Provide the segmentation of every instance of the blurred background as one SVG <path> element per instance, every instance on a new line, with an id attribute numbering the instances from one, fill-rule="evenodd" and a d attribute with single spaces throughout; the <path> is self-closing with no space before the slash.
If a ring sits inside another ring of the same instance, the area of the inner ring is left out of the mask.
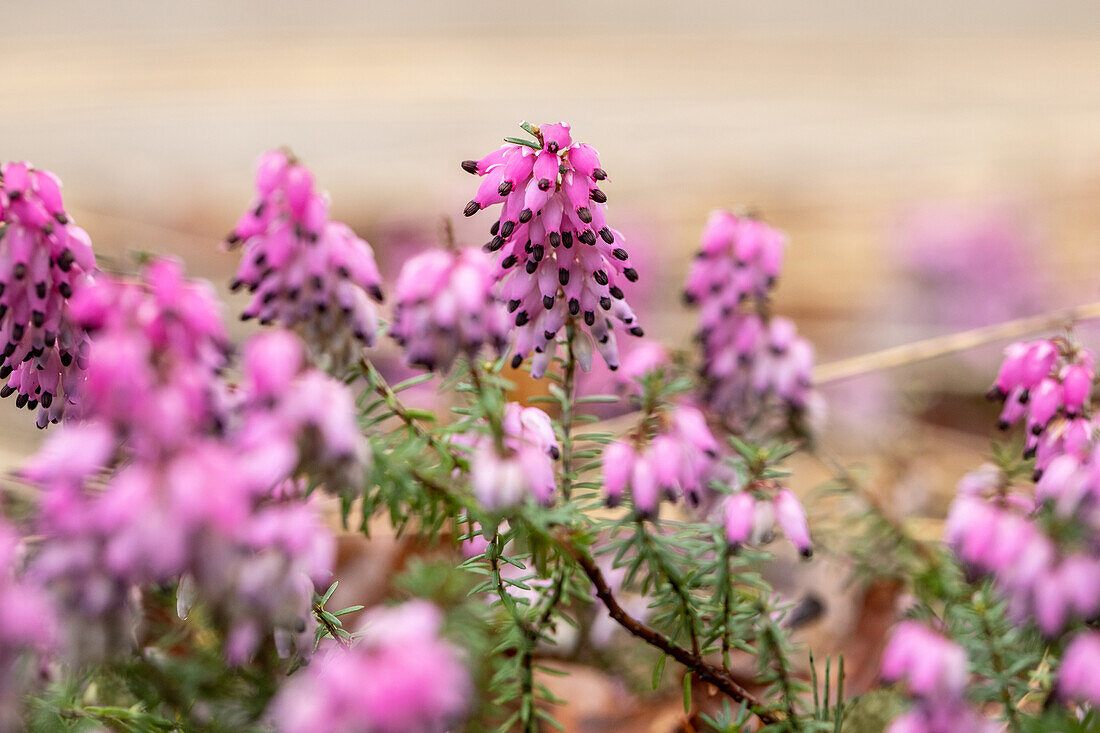
<path id="1" fill-rule="evenodd" d="M 485 241 L 489 219 L 460 217 L 476 186 L 458 163 L 487 153 L 521 121 L 569 121 L 575 138 L 596 145 L 608 172 L 609 217 L 626 236 L 642 278 L 630 293 L 651 336 L 687 348 L 695 317 L 679 303 L 680 287 L 707 213 L 715 207 L 752 207 L 793 240 L 775 306 L 814 340 L 822 362 L 1100 298 L 1100 5 L 1091 0 L 927 0 L 923 2 L 681 2 L 561 0 L 551 3 L 323 0 L 34 2 L 0 3 L 5 38 L 0 51 L 0 159 L 27 159 L 62 176 L 67 205 L 108 263 L 138 250 L 183 255 L 192 273 L 212 280 L 228 299 L 228 319 L 244 305 L 225 288 L 238 259 L 217 247 L 250 199 L 253 162 L 265 148 L 291 146 L 332 195 L 333 211 L 372 243 L 390 277 L 409 254 L 436 241 L 441 215 L 455 216 L 459 238 L 472 245 Z M 969 353 L 824 386 L 829 415 L 821 439 L 847 461 L 866 464 L 871 482 L 897 514 L 933 537 L 957 478 L 985 455 L 995 411 L 980 400 L 995 371 L 1000 343 Z M 15 466 L 40 438 L 8 399 L 0 404 L 3 468 Z M 794 478 L 803 492 L 825 478 L 821 467 L 806 465 Z M 842 637 L 851 617 L 829 623 L 831 638 Z M 1080 330 L 1094 348 L 1100 331 Z"/>

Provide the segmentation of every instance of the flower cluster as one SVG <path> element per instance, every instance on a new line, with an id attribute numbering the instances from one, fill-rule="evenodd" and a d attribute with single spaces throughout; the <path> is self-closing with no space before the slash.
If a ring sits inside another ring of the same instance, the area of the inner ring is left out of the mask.
<path id="1" fill-rule="evenodd" d="M 965 649 L 917 622 L 907 621 L 898 625 L 884 651 L 880 675 L 887 682 L 904 681 L 915 704 L 913 709 L 895 720 L 888 733 L 953 733 L 964 730 L 979 733 L 991 733 L 998 730 L 998 725 L 986 720 L 966 702 L 965 693 L 968 676 L 968 662 Z"/>
<path id="2" fill-rule="evenodd" d="M 471 480 L 476 497 L 488 510 L 502 509 L 520 504 L 529 495 L 542 504 L 549 504 L 557 487 L 555 475 L 554 462 L 560 457 L 560 450 L 552 423 L 548 415 L 537 407 L 523 407 L 517 403 L 507 403 L 499 427 L 499 434 L 479 434 L 472 440 Z"/>
<path id="3" fill-rule="evenodd" d="M 1094 427 L 1089 400 L 1095 373 L 1093 353 L 1063 338 L 1010 344 L 990 395 L 1006 401 L 999 420 L 1002 429 L 1024 419 L 1027 426 L 1027 455 L 1035 457 L 1035 496 L 1017 491 L 996 467 L 985 467 L 962 478 L 945 527 L 945 540 L 973 572 L 991 575 L 1008 601 L 1008 613 L 1018 624 L 1033 619 L 1044 636 L 1055 637 L 1075 619 L 1091 619 L 1100 611 L 1100 544 L 1096 540 L 1096 528 L 1100 526 L 1100 454 L 1094 443 Z M 1059 522 L 1082 531 L 1065 533 L 1057 529 Z M 1058 522 L 1046 522 L 1048 507 Z"/>
<path id="4" fill-rule="evenodd" d="M 285 151 L 270 151 L 261 157 L 255 180 L 256 199 L 228 237 L 229 246 L 243 245 L 243 256 L 232 288 L 246 287 L 254 295 L 241 317 L 298 329 L 309 344 L 324 344 L 331 354 L 333 343 L 342 344 L 348 353 L 356 348 L 345 339 L 349 331 L 362 344 L 372 345 L 378 328 L 375 302 L 382 301 L 381 278 L 370 246 L 345 224 L 329 220 L 327 196 L 315 189 L 313 174 Z"/>
<path id="5" fill-rule="evenodd" d="M 490 345 L 499 355 L 505 351 L 510 324 L 502 303 L 494 293 L 494 278 L 490 263 L 483 253 L 472 247 L 461 251 L 431 250 L 410 259 L 403 266 L 396 282 L 394 316 L 389 332 L 404 348 L 408 363 L 432 370 L 448 371 L 458 356 L 472 357 L 485 345 Z"/>
<path id="6" fill-rule="evenodd" d="M 364 617 L 360 634 L 353 648 L 334 647 L 289 681 L 274 700 L 268 714 L 279 733 L 405 733 L 412 731 L 439 733 L 450 730 L 466 709 L 470 683 L 457 649 L 440 637 L 441 615 L 435 607 L 424 601 L 412 601 L 396 607 L 371 609 Z"/>
<path id="7" fill-rule="evenodd" d="M 1057 694 L 1065 700 L 1084 702 L 1100 706 L 1100 679 L 1097 675 L 1097 663 L 1100 658 L 1100 633 L 1093 631 L 1086 631 L 1073 638 L 1063 655 L 1060 665 L 1056 685 Z"/>
<path id="8" fill-rule="evenodd" d="M 728 496 L 721 504 L 722 518 L 728 544 L 735 548 L 747 543 L 768 543 L 774 536 L 774 528 L 777 524 L 788 539 L 804 557 L 811 557 L 813 550 L 812 542 L 804 509 L 797 496 L 790 489 L 779 487 L 772 482 L 758 481 L 751 486 Z"/>
<path id="9" fill-rule="evenodd" d="M 0 343 L 0 378 L 9 380 L 0 392 L 5 397 L 18 392 L 17 406 L 38 410 L 36 423 L 40 428 L 59 421 L 75 398 L 81 379 L 86 337 L 70 320 L 67 305 L 69 298 L 84 287 L 96 267 L 90 239 L 84 230 L 72 223 L 64 208 L 58 178 L 49 171 L 35 169 L 25 162 L 11 162 L 0 165 Z"/>
<path id="10" fill-rule="evenodd" d="M 0 518 L 0 618 L 3 622 L 0 626 L 0 730 L 17 730 L 22 697 L 32 668 L 27 652 L 45 653 L 52 649 L 56 631 L 52 609 L 45 594 L 32 578 L 21 577 L 22 547 L 16 532 Z"/>
<path id="11" fill-rule="evenodd" d="M 779 274 L 786 241 L 785 234 L 756 219 L 738 216 L 725 211 L 715 211 L 704 228 L 701 251 L 691 266 L 685 290 L 686 301 L 700 305 L 699 338 L 703 352 L 702 374 L 707 383 L 706 402 L 720 413 L 737 415 L 747 422 L 756 419 L 776 399 L 788 410 L 797 412 L 805 409 L 811 395 L 814 354 L 811 343 L 799 336 L 793 322 L 783 318 L 769 318 L 766 314 L 767 300 Z"/>
<path id="12" fill-rule="evenodd" d="M 573 141 L 567 123 L 537 125 L 523 125 L 535 141 L 509 137 L 504 146 L 478 161 L 466 160 L 461 167 L 483 179 L 476 195 L 463 212 L 469 216 L 496 204 L 502 204 L 501 214 L 490 229 L 493 239 L 485 245 L 488 251 L 500 253 L 498 276 L 504 279 L 502 293 L 518 327 L 513 363 L 516 367 L 533 351 L 532 375 L 541 376 L 551 361 L 557 346 L 555 336 L 570 319 L 583 319 L 582 340 L 592 339 L 609 368 L 618 368 L 619 360 L 612 320 L 605 313 L 624 323 L 632 335 L 643 335 L 622 289 L 624 283 L 638 280 L 637 270 L 630 266 L 622 235 L 606 223 L 606 196 L 598 184 L 607 178 L 594 147 Z"/>
<path id="13" fill-rule="evenodd" d="M 1037 475 L 1041 475 L 1054 458 L 1067 453 L 1082 456 L 1091 445 L 1095 427 L 1088 414 L 1088 403 L 1095 374 L 1095 358 L 1093 353 L 1064 339 L 1012 343 L 1006 350 L 1004 359 L 990 394 L 991 398 L 1004 400 L 1004 406 L 1000 416 L 999 427 L 1004 430 L 1024 418 L 1027 427 L 1026 454 L 1035 457 Z"/>
<path id="14" fill-rule="evenodd" d="M 602 461 L 607 504 L 615 506 L 622 502 L 624 493 L 629 490 L 635 512 L 642 517 L 657 516 L 661 497 L 673 500 L 683 497 L 694 507 L 703 501 L 710 473 L 717 459 L 719 445 L 708 427 L 703 413 L 692 406 L 677 405 L 658 417 L 660 424 L 651 440 L 639 435 L 637 440 L 620 439 L 612 442 L 604 449 Z"/>
<path id="15" fill-rule="evenodd" d="M 79 419 L 52 437 L 23 469 L 24 476 L 44 489 L 37 525 L 45 539 L 31 569 L 55 595 L 71 655 L 77 659 L 98 659 L 133 645 L 139 587 L 180 582 L 181 610 L 185 613 L 193 596 L 208 604 L 215 620 L 226 629 L 226 653 L 231 662 L 245 662 L 272 633 L 281 650 L 310 650 L 311 591 L 329 573 L 335 543 L 313 507 L 292 493 L 274 491 L 309 461 L 344 464 L 354 455 L 352 402 L 341 386 L 316 373 L 303 370 L 303 346 L 287 333 L 264 334 L 245 346 L 244 381 L 235 393 L 220 375 L 228 347 L 217 301 L 208 285 L 186 280 L 178 263 L 161 259 L 148 266 L 139 282 L 102 277 L 73 299 L 73 318 L 92 335 Z"/>

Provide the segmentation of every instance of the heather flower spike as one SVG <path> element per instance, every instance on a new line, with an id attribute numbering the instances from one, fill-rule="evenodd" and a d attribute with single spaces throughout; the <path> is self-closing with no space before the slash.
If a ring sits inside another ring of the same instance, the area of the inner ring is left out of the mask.
<path id="1" fill-rule="evenodd" d="M 36 423 L 39 428 L 58 422 L 78 398 L 86 349 L 85 333 L 71 322 L 68 307 L 69 298 L 85 287 L 96 267 L 90 239 L 85 231 L 74 224 L 64 209 L 57 176 L 23 162 L 11 162 L 0 165 L 0 349 L 0 378 L 9 380 L 0 392 L 4 398 L 18 392 L 17 406 L 38 411 Z"/>
<path id="2" fill-rule="evenodd" d="M 751 422 L 775 402 L 786 412 L 800 413 L 809 406 L 812 395 L 813 348 L 788 319 L 768 316 L 766 306 L 779 274 L 787 236 L 757 219 L 719 210 L 712 214 L 703 231 L 701 249 L 690 270 L 684 293 L 686 301 L 700 307 L 698 338 L 703 350 L 702 374 L 706 382 L 707 404 L 720 413 L 737 415 L 745 423 Z"/>
<path id="3" fill-rule="evenodd" d="M 490 346 L 499 356 L 506 348 L 510 324 L 503 304 L 495 294 L 492 265 L 487 256 L 475 247 L 456 251 L 446 249 L 432 250 L 411 258 L 402 267 L 395 289 L 394 319 L 388 333 L 403 346 L 408 363 L 432 370 L 448 371 L 458 356 L 473 358 L 483 346 Z"/>
<path id="4" fill-rule="evenodd" d="M 241 317 L 296 328 L 308 343 L 330 350 L 333 343 L 342 345 L 343 360 L 353 359 L 356 348 L 345 339 L 349 333 L 362 344 L 373 345 L 378 326 L 376 306 L 382 299 L 381 279 L 371 246 L 344 224 L 329 219 L 327 195 L 315 189 L 313 175 L 289 153 L 279 150 L 266 153 L 260 158 L 255 181 L 256 198 L 229 235 L 228 245 L 243 247 L 242 259 L 231 289 L 247 288 L 254 295 Z"/>
<path id="5" fill-rule="evenodd" d="M 543 375 L 556 350 L 556 336 L 567 322 L 582 323 L 581 338 L 590 339 L 612 371 L 620 366 L 613 322 L 620 321 L 632 336 L 644 335 L 625 299 L 624 284 L 638 279 L 620 233 L 606 223 L 606 195 L 598 186 L 607 176 L 593 147 L 573 142 L 568 124 L 522 125 L 534 140 L 507 137 L 505 146 L 478 161 L 464 161 L 463 169 L 483 178 L 477 193 L 464 210 L 467 217 L 495 205 L 501 205 L 500 214 L 490 229 L 491 239 L 484 248 L 498 255 L 496 277 L 504 282 L 500 291 L 517 328 L 512 366 L 517 367 L 533 351 L 532 374 L 536 377 Z"/>

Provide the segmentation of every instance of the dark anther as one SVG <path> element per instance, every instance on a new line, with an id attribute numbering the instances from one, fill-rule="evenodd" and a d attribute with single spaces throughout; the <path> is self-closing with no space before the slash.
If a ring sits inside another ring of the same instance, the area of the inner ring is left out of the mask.
<path id="1" fill-rule="evenodd" d="M 501 262 L 502 269 L 508 269 L 515 265 L 517 258 L 515 254 L 506 256 Z"/>
<path id="2" fill-rule="evenodd" d="M 466 160 L 461 163 L 461 167 L 468 173 L 476 175 L 478 171 L 478 166 L 477 161 L 470 160 Z"/>
<path id="3" fill-rule="evenodd" d="M 629 256 L 626 250 L 622 248 L 616 248 L 612 253 L 614 257 L 622 261 L 627 260 Z"/>
<path id="4" fill-rule="evenodd" d="M 574 298 L 569 300 L 568 308 L 570 315 L 575 316 L 580 312 L 580 304 L 578 299 Z"/>
<path id="5" fill-rule="evenodd" d="M 41 403 L 44 408 L 48 408 L 51 406 L 53 399 L 53 395 L 47 392 L 41 395 Z"/>
<path id="6" fill-rule="evenodd" d="M 599 299 L 599 303 L 601 308 L 605 310 L 610 310 L 612 303 L 609 297 L 604 296 Z"/>
<path id="7" fill-rule="evenodd" d="M 45 317 L 45 313 L 36 311 L 32 313 L 32 322 L 35 327 L 40 328 L 44 325 Z"/>
<path id="8" fill-rule="evenodd" d="M 629 333 L 637 337 L 644 337 L 644 330 L 640 327 L 636 326 L 629 329 Z"/>
<path id="9" fill-rule="evenodd" d="M 540 262 L 544 258 L 545 254 L 545 250 L 543 245 L 539 244 L 533 246 L 532 251 L 534 258 L 536 262 Z"/>
<path id="10" fill-rule="evenodd" d="M 515 226 L 515 222 L 509 221 L 505 221 L 501 226 L 500 235 L 506 239 L 511 236 Z"/>
<path id="11" fill-rule="evenodd" d="M 602 239 L 608 244 L 614 243 L 614 235 L 610 229 L 604 226 L 599 233 Z"/>
<path id="12" fill-rule="evenodd" d="M 629 282 L 638 282 L 638 276 L 637 271 L 633 268 L 627 268 L 622 272 Z"/>
<path id="13" fill-rule="evenodd" d="M 592 220 L 592 215 L 590 210 L 586 207 L 579 207 L 576 211 L 577 216 L 582 222 L 586 223 L 590 223 Z"/>
<path id="14" fill-rule="evenodd" d="M 592 177 L 595 181 L 604 180 L 607 178 L 607 173 L 601 168 L 597 168 L 593 170 Z"/>
<path id="15" fill-rule="evenodd" d="M 593 325 L 595 321 L 595 316 L 594 312 L 590 311 L 586 311 L 584 314 L 584 319 L 585 323 L 589 326 Z"/>
<path id="16" fill-rule="evenodd" d="M 527 274 L 534 274 L 538 267 L 538 262 L 532 259 L 527 261 L 525 267 Z"/>
<path id="17" fill-rule="evenodd" d="M 486 249 L 491 252 L 495 252 L 502 248 L 506 241 L 499 235 L 493 238 L 490 242 L 486 244 Z"/>
<path id="18" fill-rule="evenodd" d="M 8 385 L 6 385 L 2 388 L 0 388 L 0 398 L 6 398 L 15 392 L 15 388 Z"/>
<path id="19" fill-rule="evenodd" d="M 607 285 L 609 281 L 607 273 L 602 270 L 596 270 L 593 274 L 595 281 L 600 285 Z"/>
<path id="20" fill-rule="evenodd" d="M 45 282 L 40 282 L 35 285 L 35 290 L 37 297 L 41 299 L 46 297 L 47 287 Z"/>
<path id="21" fill-rule="evenodd" d="M 511 192 L 513 187 L 513 183 L 509 181 L 503 181 L 498 188 L 498 194 L 501 196 L 508 196 Z"/>
<path id="22" fill-rule="evenodd" d="M 592 200 L 596 202 L 601 204 L 606 203 L 607 199 L 606 195 L 601 189 L 595 188 L 590 191 L 590 196 Z"/>
<path id="23" fill-rule="evenodd" d="M 500 220 L 496 220 L 490 228 L 490 234 L 495 235 L 499 234 L 500 224 Z"/>
<path id="24" fill-rule="evenodd" d="M 622 300 L 625 296 L 622 290 L 617 286 L 612 285 L 609 289 L 610 293 L 614 298 Z"/>
<path id="25" fill-rule="evenodd" d="M 27 268 L 25 263 L 20 262 L 16 264 L 13 270 L 13 273 L 16 280 L 21 280 L 25 277 Z"/>
<path id="26" fill-rule="evenodd" d="M 68 271 L 73 263 L 75 258 L 71 250 L 65 248 L 57 259 L 58 267 L 63 271 Z"/>
<path id="27" fill-rule="evenodd" d="M 540 190 L 545 191 L 549 189 L 551 183 L 549 179 L 544 178 L 540 179 L 537 185 Z"/>
<path id="28" fill-rule="evenodd" d="M 559 268 L 558 278 L 561 285 L 564 286 L 568 284 L 570 276 L 570 270 L 566 268 Z"/>
<path id="29" fill-rule="evenodd" d="M 511 368 L 518 369 L 523 362 L 523 356 L 517 354 L 512 357 L 511 363 Z"/>
<path id="30" fill-rule="evenodd" d="M 526 223 L 532 219 L 533 213 L 531 209 L 525 207 L 520 213 L 518 219 L 520 223 Z"/>
<path id="31" fill-rule="evenodd" d="M 562 232 L 561 235 L 563 245 L 567 250 L 573 246 L 573 234 L 570 232 Z"/>
<path id="32" fill-rule="evenodd" d="M 529 320 L 529 314 L 525 311 L 521 311 L 516 315 L 515 322 L 515 326 L 522 326 L 526 324 Z"/>
<path id="33" fill-rule="evenodd" d="M 464 215 L 468 217 L 472 216 L 478 212 L 481 208 L 479 204 L 475 201 L 470 201 L 466 206 L 464 210 Z"/>
<path id="34" fill-rule="evenodd" d="M 588 245 L 594 245 L 596 241 L 596 236 L 591 230 L 587 230 L 579 235 L 578 239 L 582 242 Z"/>
<path id="35" fill-rule="evenodd" d="M 514 299 L 509 301 L 507 305 L 507 309 L 509 313 L 515 312 L 518 308 L 522 301 L 518 299 Z"/>
<path id="36" fill-rule="evenodd" d="M 548 296 L 543 296 L 543 304 L 545 309 L 548 310 L 552 309 L 555 301 L 555 298 L 552 296 L 546 295 Z"/>
<path id="37" fill-rule="evenodd" d="M 73 354 L 66 352 L 62 352 L 60 355 L 60 360 L 63 366 L 68 366 L 72 363 L 73 359 Z"/>
<path id="38" fill-rule="evenodd" d="M 548 239 L 553 247 L 556 248 L 560 245 L 562 240 L 561 235 L 557 232 L 550 232 L 548 235 Z"/>

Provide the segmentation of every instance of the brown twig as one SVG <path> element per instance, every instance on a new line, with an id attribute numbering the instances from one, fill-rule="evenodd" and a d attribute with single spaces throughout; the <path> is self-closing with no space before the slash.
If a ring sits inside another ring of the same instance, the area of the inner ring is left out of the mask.
<path id="1" fill-rule="evenodd" d="M 563 548 L 578 564 L 592 583 L 598 598 L 607 609 L 612 619 L 633 635 L 665 653 L 689 669 L 697 678 L 713 685 L 736 702 L 744 702 L 753 713 L 765 724 L 774 724 L 781 720 L 774 712 L 766 710 L 762 702 L 744 687 L 727 671 L 708 662 L 699 654 L 676 645 L 667 637 L 628 614 L 616 600 L 601 571 L 589 555 L 578 548 L 571 540 L 559 536 L 559 542 Z"/>
<path id="2" fill-rule="evenodd" d="M 839 381 L 870 372 L 894 368 L 960 352 L 989 343 L 1019 337 L 1030 333 L 1064 328 L 1077 322 L 1100 318 L 1100 301 L 943 336 L 936 337 L 849 358 L 817 365 L 814 371 L 814 384 L 822 384 Z"/>

